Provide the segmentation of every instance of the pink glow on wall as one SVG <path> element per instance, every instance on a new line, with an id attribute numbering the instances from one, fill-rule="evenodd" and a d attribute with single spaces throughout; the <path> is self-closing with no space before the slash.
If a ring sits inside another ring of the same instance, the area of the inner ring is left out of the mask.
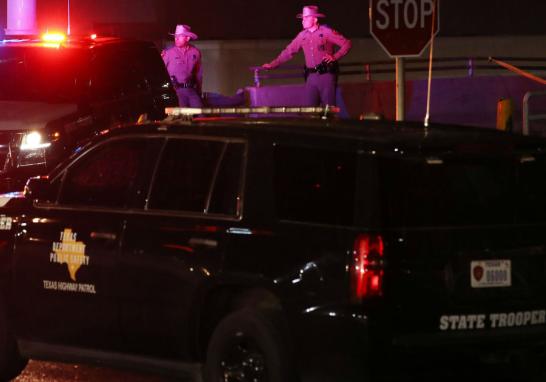
<path id="1" fill-rule="evenodd" d="M 22 36 L 37 34 L 36 17 L 36 0 L 7 0 L 7 27 L 5 31 L 6 36 Z"/>

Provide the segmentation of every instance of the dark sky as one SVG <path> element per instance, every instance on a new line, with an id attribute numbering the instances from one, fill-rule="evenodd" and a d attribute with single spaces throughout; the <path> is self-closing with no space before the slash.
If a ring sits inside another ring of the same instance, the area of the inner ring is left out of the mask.
<path id="1" fill-rule="evenodd" d="M 203 7 L 203 2 L 195 1 L 172 1 L 167 19 L 173 24 L 179 21 L 189 20 L 194 28 L 200 30 L 202 35 L 215 39 L 230 38 L 289 38 L 302 28 L 294 16 L 310 1 L 277 0 L 263 1 L 241 0 L 217 1 L 206 0 L 207 7 Z M 443 36 L 517 34 L 546 34 L 546 0 L 442 0 L 440 14 L 440 32 Z M 368 0 L 324 0 L 314 1 L 327 16 L 326 23 L 342 31 L 347 35 L 355 37 L 369 37 L 368 8 Z"/>
<path id="2" fill-rule="evenodd" d="M 368 0 L 328 0 L 306 1 L 280 0 L 258 1 L 252 0 L 71 0 L 73 30 L 80 28 L 84 33 L 92 29 L 136 37 L 163 38 L 178 23 L 190 24 L 199 35 L 200 39 L 281 39 L 293 37 L 302 27 L 295 16 L 305 4 L 316 3 L 327 16 L 324 22 L 353 38 L 369 37 Z M 546 0 L 441 0 L 440 21 L 440 36 L 511 35 L 521 35 L 546 34 Z M 66 0 L 36 0 L 40 30 L 56 26 L 66 27 Z M 6 28 L 6 0 L 0 0 L 0 27 Z"/>

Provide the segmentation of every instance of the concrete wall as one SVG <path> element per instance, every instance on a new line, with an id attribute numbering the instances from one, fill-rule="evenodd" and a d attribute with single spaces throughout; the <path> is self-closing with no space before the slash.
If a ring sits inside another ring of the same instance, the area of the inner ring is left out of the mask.
<path id="1" fill-rule="evenodd" d="M 289 40 L 277 40 L 217 41 L 208 40 L 194 43 L 203 51 L 204 71 L 204 90 L 225 94 L 234 94 L 237 89 L 253 85 L 253 73 L 248 67 L 260 65 L 271 60 L 285 47 Z M 481 37 L 445 37 L 436 39 L 434 49 L 435 57 L 514 56 L 546 57 L 546 35 L 538 36 L 521 36 L 517 37 L 507 36 Z M 390 59 L 374 40 L 370 38 L 353 39 L 353 48 L 341 62 L 367 62 Z M 340 77 L 340 82 L 360 82 L 366 79 L 362 75 Z M 302 83 L 303 79 L 285 81 L 267 81 L 265 85 L 272 85 L 286 83 Z M 301 53 L 289 63 L 303 66 L 303 57 Z M 394 79 L 393 75 L 374 76 L 373 79 L 387 80 Z M 408 79 L 423 78 L 423 73 L 418 74 L 408 74 Z M 157 44 L 161 47 L 169 45 L 171 41 L 163 40 Z M 455 73 L 435 73 L 435 76 L 453 76 Z M 465 75 L 464 71 L 455 75 Z M 428 51 L 422 56 L 426 58 Z M 489 74 L 478 72 L 475 74 Z"/>
<path id="2" fill-rule="evenodd" d="M 469 125 L 492 128 L 496 127 L 498 101 L 502 99 L 511 100 L 513 106 L 512 121 L 512 130 L 518 132 L 522 130 L 522 112 L 523 98 L 527 92 L 537 93 L 546 91 L 545 86 L 521 77 L 511 76 L 485 76 L 481 77 L 440 78 L 432 80 L 431 93 L 430 122 Z M 358 118 L 362 115 L 369 114 L 381 115 L 384 119 L 395 120 L 395 81 L 382 81 L 349 82 L 339 85 L 337 99 L 343 117 Z M 282 85 L 247 88 L 251 106 L 298 106 L 304 103 L 304 85 Z M 406 120 L 423 122 L 426 112 L 427 90 L 427 79 L 406 81 Z M 532 97 L 530 104 L 530 113 L 546 115 L 546 95 Z M 531 132 L 546 131 L 545 120 L 531 123 Z"/>
<path id="3" fill-rule="evenodd" d="M 431 122 L 480 126 L 493 128 L 496 126 L 498 101 L 502 99 L 510 99 L 513 104 L 513 119 L 512 130 L 521 132 L 522 120 L 522 107 L 524 95 L 528 92 L 538 92 L 546 90 L 545 86 L 521 77 L 511 76 L 485 76 L 466 78 L 440 78 L 432 80 L 431 93 L 430 118 Z M 347 111 L 351 116 L 356 117 L 363 113 L 374 113 L 382 115 L 387 119 L 395 119 L 395 87 L 393 81 L 376 81 L 372 83 L 349 83 L 341 85 L 341 91 Z M 427 86 L 427 80 L 411 80 L 406 83 L 406 120 L 423 122 L 426 114 Z M 533 99 L 532 110 L 533 114 L 540 110 L 546 114 L 546 97 Z"/>
<path id="4" fill-rule="evenodd" d="M 431 120 L 437 122 L 496 127 L 497 101 L 502 98 L 511 99 L 514 105 L 514 130 L 521 130 L 523 96 L 526 92 L 546 90 L 544 85 L 516 76 L 504 69 L 474 69 L 472 78 L 468 76 L 468 70 L 446 71 L 438 70 L 439 64 L 433 72 L 431 114 Z M 205 41 L 196 43 L 203 50 L 205 70 L 205 90 L 231 95 L 237 89 L 246 88 L 251 105 L 281 106 L 300 105 L 303 101 L 303 79 L 266 80 L 257 88 L 253 86 L 253 73 L 248 67 L 270 61 L 285 45 L 288 41 L 247 41 L 231 42 Z M 506 56 L 543 58 L 542 65 L 546 64 L 546 53 L 543 49 L 546 45 L 546 36 L 504 37 L 439 38 L 434 42 L 435 57 L 499 57 Z M 378 113 L 389 119 L 395 119 L 395 94 L 394 73 L 376 74 L 372 66 L 372 80 L 368 82 L 364 74 L 341 76 L 339 92 L 345 114 L 354 118 L 364 113 Z M 406 120 L 422 121 L 425 115 L 427 90 L 426 71 L 414 73 L 408 71 L 406 89 Z M 392 61 L 372 39 L 353 39 L 353 49 L 342 61 L 348 62 Z M 301 54 L 291 62 L 297 65 L 304 65 Z M 543 99 L 536 107 L 546 113 L 546 104 Z M 546 79 L 546 71 L 534 71 L 538 75 Z"/>

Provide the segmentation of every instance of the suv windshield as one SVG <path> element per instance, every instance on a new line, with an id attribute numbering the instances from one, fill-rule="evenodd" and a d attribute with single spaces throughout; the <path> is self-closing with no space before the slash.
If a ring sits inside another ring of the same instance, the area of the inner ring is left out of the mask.
<path id="1" fill-rule="evenodd" d="M 0 50 L 0 100 L 19 101 L 31 101 L 55 103 L 66 102 L 78 102 L 78 88 L 83 84 L 80 78 L 82 65 L 81 52 L 61 48 L 31 47 L 10 47 L 2 46 Z"/>

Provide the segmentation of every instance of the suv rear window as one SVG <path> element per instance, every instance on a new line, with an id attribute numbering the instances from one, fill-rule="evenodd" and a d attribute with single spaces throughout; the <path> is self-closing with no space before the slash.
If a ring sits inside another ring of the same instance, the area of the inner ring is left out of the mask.
<path id="1" fill-rule="evenodd" d="M 341 225 L 352 225 L 354 220 L 354 205 L 356 182 L 356 167 L 357 157 L 356 153 L 310 148 L 277 146 L 275 150 L 275 167 L 274 178 L 277 215 L 279 219 Z"/>
<path id="2" fill-rule="evenodd" d="M 388 159 L 381 160 L 379 165 L 381 205 L 386 223 L 393 226 L 423 226 L 532 223 L 546 220 L 540 213 L 546 206 L 546 158 L 526 157 L 492 157 L 490 158 L 459 158 L 427 160 L 421 159 L 410 160 Z"/>

